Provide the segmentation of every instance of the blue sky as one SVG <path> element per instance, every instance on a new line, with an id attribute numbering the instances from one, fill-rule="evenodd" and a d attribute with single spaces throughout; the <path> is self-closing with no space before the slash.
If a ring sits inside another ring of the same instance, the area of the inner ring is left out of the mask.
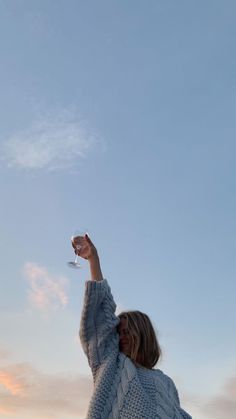
<path id="1" fill-rule="evenodd" d="M 157 330 L 163 352 L 163 359 L 158 367 L 171 376 L 178 387 L 182 404 L 192 415 L 202 419 L 232 419 L 236 408 L 235 307 L 235 206 L 235 77 L 236 71 L 235 44 L 236 32 L 235 28 L 236 6 L 234 1 L 101 1 L 43 1 L 15 0 L 11 2 L 0 1 L 0 91 L 1 124 L 0 129 L 1 240 L 1 266 L 0 419 L 65 419 L 84 418 L 92 389 L 91 374 L 77 336 L 85 282 L 90 277 L 86 262 L 80 271 L 70 270 L 66 264 L 73 256 L 70 245 L 70 237 L 76 229 L 88 230 L 99 251 L 103 272 L 110 284 L 119 309 L 139 309 L 149 314 Z"/>

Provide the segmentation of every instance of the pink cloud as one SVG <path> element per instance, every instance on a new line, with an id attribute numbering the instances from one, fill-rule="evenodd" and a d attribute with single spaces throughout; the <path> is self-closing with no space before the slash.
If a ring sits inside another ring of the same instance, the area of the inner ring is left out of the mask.
<path id="1" fill-rule="evenodd" d="M 67 304 L 68 300 L 65 289 L 68 283 L 67 279 L 63 277 L 54 277 L 50 275 L 46 268 L 31 262 L 27 262 L 24 267 L 24 273 L 27 280 L 30 288 L 28 292 L 28 299 L 31 305 L 35 308 L 41 311 L 46 312 L 64 307 Z"/>
<path id="2" fill-rule="evenodd" d="M 11 395 L 23 395 L 24 393 L 24 387 L 21 382 L 17 379 L 16 379 L 15 375 L 9 372 L 2 370 L 0 370 L 0 384 L 7 390 L 8 390 Z"/>
<path id="3" fill-rule="evenodd" d="M 204 398 L 199 395 L 191 395 L 186 398 L 186 410 L 192 413 L 192 414 L 195 419 L 195 416 L 200 419 L 235 419 L 236 415 L 236 376 L 232 376 L 227 380 L 220 393 L 210 398 Z"/>
<path id="4" fill-rule="evenodd" d="M 16 364 L 13 363 L 0 369 L 0 414 L 6 414 L 15 418 L 24 417 L 33 417 L 37 419 L 49 418 L 53 419 L 64 418 L 74 418 L 85 417 L 93 386 L 91 378 L 77 374 L 66 373 L 50 374 L 40 371 L 26 363 Z"/>
<path id="5" fill-rule="evenodd" d="M 208 401 L 203 408 L 203 411 L 208 415 L 209 419 L 223 419 L 221 418 L 228 419 L 235 419 L 236 415 L 236 377 L 231 377 L 226 383 L 223 389 L 222 393 Z"/>

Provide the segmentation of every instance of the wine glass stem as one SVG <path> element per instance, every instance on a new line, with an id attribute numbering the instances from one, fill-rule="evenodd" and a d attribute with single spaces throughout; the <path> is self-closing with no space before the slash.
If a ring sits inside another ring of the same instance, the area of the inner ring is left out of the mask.
<path id="1" fill-rule="evenodd" d="M 75 262 L 77 265 L 78 261 L 78 257 L 80 256 L 76 255 L 75 258 Z"/>

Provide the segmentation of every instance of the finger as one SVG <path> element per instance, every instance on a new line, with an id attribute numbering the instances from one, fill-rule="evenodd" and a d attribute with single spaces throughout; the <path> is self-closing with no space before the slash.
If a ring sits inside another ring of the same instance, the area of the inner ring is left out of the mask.
<path id="1" fill-rule="evenodd" d="M 88 235 L 86 234 L 85 233 L 85 238 L 87 242 L 91 245 L 93 245 L 93 244 Z"/>
<path id="2" fill-rule="evenodd" d="M 84 238 L 80 236 L 73 238 L 72 242 L 72 246 L 74 247 L 78 247 L 77 246 L 82 244 L 84 242 Z"/>
<path id="3" fill-rule="evenodd" d="M 78 245 L 77 245 L 74 247 L 75 251 L 74 249 L 75 254 L 80 255 L 80 252 L 82 248 L 82 246 Z"/>

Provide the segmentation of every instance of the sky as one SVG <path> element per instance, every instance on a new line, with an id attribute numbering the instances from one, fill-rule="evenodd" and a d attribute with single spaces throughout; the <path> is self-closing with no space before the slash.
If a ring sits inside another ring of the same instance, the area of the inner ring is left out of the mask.
<path id="1" fill-rule="evenodd" d="M 78 337 L 85 282 L 90 279 L 89 268 L 85 260 L 79 270 L 70 269 L 66 263 L 74 258 L 69 238 L 77 230 L 88 231 L 98 250 L 104 277 L 109 281 L 117 307 L 117 314 L 123 310 L 140 310 L 148 314 L 154 325 L 164 355 L 156 366 L 172 378 L 178 389 L 182 407 L 198 419 L 234 419 L 236 409 L 235 260 L 236 246 L 235 143 L 236 67 L 235 45 L 236 37 L 236 3 L 232 0 L 187 0 L 112 1 L 48 0 L 1 0 L 0 5 L 0 120 L 0 228 L 1 232 L 0 321 L 0 419 L 85 419 L 92 390 L 92 376 Z"/>

